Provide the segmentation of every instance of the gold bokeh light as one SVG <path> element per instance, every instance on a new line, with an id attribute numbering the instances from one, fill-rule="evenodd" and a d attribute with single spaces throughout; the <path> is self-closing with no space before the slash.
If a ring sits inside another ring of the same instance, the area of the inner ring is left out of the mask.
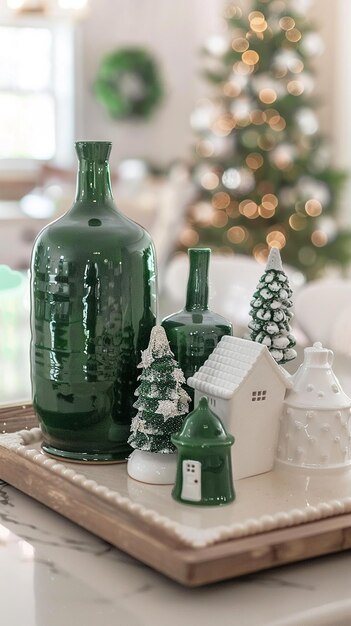
<path id="1" fill-rule="evenodd" d="M 262 205 L 260 205 L 258 211 L 259 209 L 259 214 L 262 218 L 267 219 L 268 219 L 272 218 L 275 214 L 275 208 L 268 208 Z"/>
<path id="2" fill-rule="evenodd" d="M 253 255 L 257 262 L 262 263 L 266 263 L 266 262 L 268 258 L 269 250 L 267 246 L 263 244 L 257 244 L 253 249 Z"/>
<path id="3" fill-rule="evenodd" d="M 298 29 L 294 28 L 292 30 L 288 30 L 285 34 L 285 36 L 289 41 L 294 43 L 298 42 L 301 38 L 302 37 L 301 33 Z"/>
<path id="4" fill-rule="evenodd" d="M 286 125 L 284 118 L 279 115 L 275 115 L 270 118 L 268 123 L 272 130 L 277 131 L 281 131 L 285 129 Z"/>
<path id="5" fill-rule="evenodd" d="M 243 242 L 247 239 L 248 234 L 246 229 L 242 227 L 236 226 L 229 229 L 226 234 L 227 237 L 230 242 L 235 244 L 239 244 Z"/>
<path id="6" fill-rule="evenodd" d="M 236 124 L 234 116 L 230 113 L 224 113 L 213 123 L 211 128 L 215 134 L 225 136 L 229 134 L 235 126 Z"/>
<path id="7" fill-rule="evenodd" d="M 241 61 L 238 62 L 234 63 L 233 68 L 234 72 L 240 75 L 247 75 L 253 72 L 255 66 L 251 66 Z"/>
<path id="8" fill-rule="evenodd" d="M 300 81 L 296 80 L 291 80 L 287 85 L 287 89 L 290 94 L 294 96 L 299 96 L 303 93 L 304 89 L 303 85 Z"/>
<path id="9" fill-rule="evenodd" d="M 199 236 L 197 232 L 194 229 L 190 228 L 185 228 L 181 234 L 180 236 L 180 240 L 181 244 L 187 247 L 193 246 L 197 244 L 199 240 Z"/>
<path id="10" fill-rule="evenodd" d="M 249 65 L 253 65 L 257 64 L 259 60 L 259 56 L 257 52 L 253 50 L 248 50 L 242 54 L 242 60 L 245 64 Z"/>
<path id="11" fill-rule="evenodd" d="M 238 216 L 239 214 L 239 205 L 238 201 L 234 200 L 231 200 L 230 203 L 226 209 L 226 211 L 227 215 L 233 218 Z"/>
<path id="12" fill-rule="evenodd" d="M 208 190 L 212 190 L 216 188 L 217 187 L 219 183 L 219 179 L 218 175 L 213 172 L 206 172 L 201 178 L 201 184 L 204 188 Z"/>
<path id="13" fill-rule="evenodd" d="M 250 26 L 251 30 L 256 33 L 262 33 L 267 29 L 268 25 L 264 15 L 259 11 L 254 11 L 249 14 L 249 18 Z"/>
<path id="14" fill-rule="evenodd" d="M 259 99 L 265 104 L 271 104 L 276 101 L 277 97 L 276 93 L 273 89 L 269 88 L 265 88 L 259 91 Z"/>
<path id="15" fill-rule="evenodd" d="M 223 211 L 216 211 L 216 212 L 211 219 L 211 222 L 214 227 L 219 228 L 223 228 L 228 222 L 228 215 Z"/>
<path id="16" fill-rule="evenodd" d="M 262 198 L 262 202 L 261 203 L 264 208 L 270 210 L 275 210 L 278 205 L 278 197 L 273 194 L 267 193 L 269 194 L 265 194 Z"/>
<path id="17" fill-rule="evenodd" d="M 267 244 L 271 247 L 276 247 L 280 249 L 282 249 L 286 244 L 286 238 L 284 234 L 281 230 L 272 230 L 267 234 L 266 238 Z"/>
<path id="18" fill-rule="evenodd" d="M 259 11 L 251 11 L 248 16 L 248 18 L 250 22 L 254 19 L 258 19 L 263 20 L 265 19 L 265 17 L 263 13 Z"/>
<path id="19" fill-rule="evenodd" d="M 257 170 L 258 169 L 263 165 L 264 161 L 264 160 L 261 154 L 257 153 L 250 153 L 246 158 L 246 163 L 249 168 L 253 170 Z"/>
<path id="20" fill-rule="evenodd" d="M 311 240 L 314 246 L 318 247 L 322 247 L 326 245 L 328 240 L 327 236 L 325 232 L 321 230 L 316 230 L 312 233 L 311 238 Z"/>
<path id="21" fill-rule="evenodd" d="M 261 125 L 266 121 L 266 117 L 264 112 L 258 109 L 253 111 L 250 114 L 250 119 L 253 124 L 257 125 Z"/>
<path id="22" fill-rule="evenodd" d="M 259 35 L 260 34 L 267 30 L 268 25 L 265 19 L 262 20 L 257 18 L 255 18 L 251 21 L 250 26 L 251 30 L 255 32 L 255 33 Z"/>
<path id="23" fill-rule="evenodd" d="M 241 8 L 237 6 L 233 3 L 229 3 L 225 8 L 224 13 L 224 17 L 230 19 L 235 17 L 239 18 L 242 16 L 242 12 Z"/>
<path id="24" fill-rule="evenodd" d="M 306 202 L 305 206 L 305 210 L 308 215 L 312 217 L 316 217 L 320 215 L 322 212 L 322 206 L 320 202 L 315 199 L 311 199 Z"/>
<path id="25" fill-rule="evenodd" d="M 239 205 L 239 209 L 240 213 L 249 219 L 256 219 L 259 215 L 258 210 L 258 206 L 254 201 L 250 200 L 243 200 Z"/>
<path id="26" fill-rule="evenodd" d="M 244 52 L 249 49 L 249 45 L 248 40 L 242 37 L 238 37 L 232 41 L 232 46 L 233 50 L 240 53 Z"/>
<path id="27" fill-rule="evenodd" d="M 225 209 L 230 205 L 231 199 L 228 193 L 224 192 L 219 192 L 215 193 L 212 199 L 212 206 L 216 209 Z"/>
<path id="28" fill-rule="evenodd" d="M 283 30 L 288 31 L 294 29 L 295 25 L 295 22 L 293 18 L 288 16 L 284 16 L 279 20 L 279 24 L 282 29 Z"/>
<path id="29" fill-rule="evenodd" d="M 292 65 L 290 69 L 291 72 L 297 74 L 302 72 L 304 68 L 304 65 L 301 59 L 296 59 Z"/>
<path id="30" fill-rule="evenodd" d="M 289 224 L 292 229 L 296 231 L 298 231 L 303 230 L 306 226 L 306 217 L 303 216 L 299 214 L 295 213 L 296 214 L 291 215 L 289 219 Z"/>
<path id="31" fill-rule="evenodd" d="M 265 110 L 264 114 L 267 122 L 269 123 L 273 116 L 274 117 L 280 116 L 279 112 L 275 109 L 271 108 Z"/>

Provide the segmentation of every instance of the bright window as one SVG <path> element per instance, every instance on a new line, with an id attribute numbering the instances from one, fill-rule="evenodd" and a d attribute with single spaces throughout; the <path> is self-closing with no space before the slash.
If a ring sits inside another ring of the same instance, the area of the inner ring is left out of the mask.
<path id="1" fill-rule="evenodd" d="M 72 144 L 74 111 L 73 92 L 73 34 L 70 26 L 51 22 L 34 24 L 30 23 L 19 25 L 0 24 L 0 160 L 56 160 L 64 162 Z"/>

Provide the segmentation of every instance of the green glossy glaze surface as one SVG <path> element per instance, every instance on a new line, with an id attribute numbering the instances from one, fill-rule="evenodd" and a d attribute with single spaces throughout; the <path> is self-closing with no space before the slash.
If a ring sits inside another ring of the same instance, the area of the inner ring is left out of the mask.
<path id="1" fill-rule="evenodd" d="M 186 303 L 184 309 L 165 318 L 162 323 L 167 335 L 171 349 L 184 373 L 186 379 L 192 376 L 204 363 L 224 335 L 232 335 L 232 325 L 227 319 L 208 309 L 208 270 L 211 250 L 206 248 L 188 250 L 190 264 Z M 192 388 L 185 386 L 187 392 L 192 400 L 189 410 L 193 409 L 194 392 Z"/>
<path id="2" fill-rule="evenodd" d="M 221 421 L 216 414 L 209 409 L 207 398 L 202 396 L 196 409 L 186 418 L 181 431 L 171 437 L 173 443 L 176 447 L 178 452 L 176 481 L 172 493 L 173 498 L 180 502 L 201 506 L 216 506 L 231 503 L 235 498 L 235 493 L 232 476 L 231 455 L 231 447 L 234 442 L 234 437 L 227 433 Z M 197 501 L 188 499 L 182 492 L 184 477 L 183 462 L 190 462 L 196 461 L 201 463 L 201 498 Z"/>
<path id="3" fill-rule="evenodd" d="M 133 406 L 140 352 L 147 347 L 151 330 L 156 320 L 156 272 L 154 248 L 150 237 L 143 228 L 126 218 L 116 209 L 111 192 L 108 158 L 112 144 L 105 142 L 78 142 L 76 146 L 79 162 L 76 200 L 72 208 L 61 218 L 51 224 L 40 233 L 34 245 L 31 267 L 31 371 L 34 408 L 41 424 L 44 436 L 44 449 L 54 455 L 85 461 L 111 461 L 125 458 L 131 448 L 126 444 L 134 411 Z"/>

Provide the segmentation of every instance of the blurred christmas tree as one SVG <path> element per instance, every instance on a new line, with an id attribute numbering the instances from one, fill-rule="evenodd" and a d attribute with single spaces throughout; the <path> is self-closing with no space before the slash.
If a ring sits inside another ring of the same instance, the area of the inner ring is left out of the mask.
<path id="1" fill-rule="evenodd" d="M 284 248 L 284 261 L 301 269 L 310 278 L 315 277 L 329 263 L 344 267 L 351 259 L 351 232 L 340 231 L 335 220 L 338 195 L 345 177 L 344 173 L 330 168 L 327 145 L 318 130 L 318 121 L 314 110 L 317 103 L 313 96 L 314 84 L 312 60 L 321 51 L 322 41 L 306 17 L 308 0 L 254 0 L 247 16 L 235 3 L 227 5 L 225 13 L 228 34 L 211 38 L 205 51 L 206 75 L 215 88 L 213 98 L 201 102 L 192 115 L 192 125 L 198 136 L 196 148 L 197 158 L 193 174 L 199 192 L 189 211 L 189 224 L 181 236 L 181 247 L 205 245 L 221 252 L 236 252 L 254 255 L 257 260 L 266 261 L 270 247 Z"/>

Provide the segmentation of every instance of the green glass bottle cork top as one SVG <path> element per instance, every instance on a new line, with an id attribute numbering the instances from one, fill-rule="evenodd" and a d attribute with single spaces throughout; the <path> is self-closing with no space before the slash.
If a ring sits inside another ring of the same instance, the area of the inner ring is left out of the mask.
<path id="1" fill-rule="evenodd" d="M 96 162 L 104 162 L 108 160 L 110 155 L 112 146 L 112 142 L 104 141 L 76 141 L 75 146 L 76 152 L 79 159 L 90 160 Z"/>

